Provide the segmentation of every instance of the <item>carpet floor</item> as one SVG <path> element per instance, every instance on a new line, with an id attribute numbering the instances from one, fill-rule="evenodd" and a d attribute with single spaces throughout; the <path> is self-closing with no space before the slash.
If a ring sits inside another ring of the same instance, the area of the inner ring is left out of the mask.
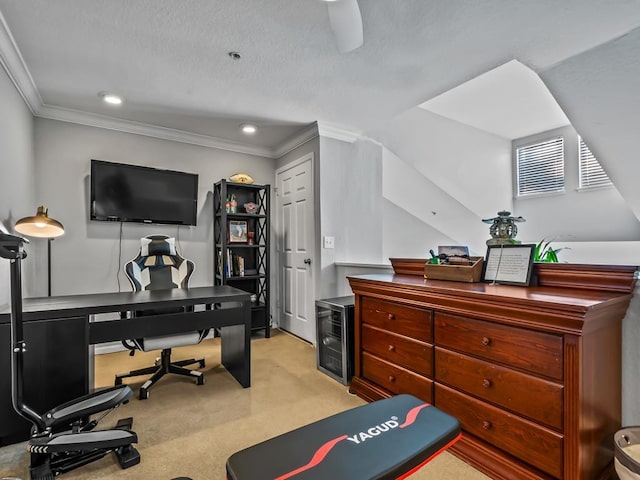
<path id="1" fill-rule="evenodd" d="M 137 389 L 147 377 L 140 377 L 128 380 L 136 395 L 129 403 L 118 408 L 101 422 L 99 428 L 111 428 L 119 418 L 133 416 L 133 430 L 138 434 L 141 463 L 122 471 L 112 455 L 61 476 L 66 480 L 139 479 L 169 480 L 178 477 L 189 477 L 194 480 L 225 479 L 225 461 L 233 453 L 256 443 L 336 413 L 364 404 L 363 400 L 349 393 L 347 388 L 316 369 L 315 348 L 288 334 L 274 330 L 271 339 L 256 338 L 252 340 L 252 386 L 244 390 L 220 364 L 220 338 L 203 341 L 200 345 L 173 349 L 172 358 L 206 357 L 205 385 L 197 387 L 194 380 L 174 375 L 166 376 L 150 390 L 149 399 L 141 401 L 137 399 Z M 95 383 L 97 387 L 112 386 L 115 374 L 152 365 L 159 352 L 138 353 L 131 358 L 126 351 L 95 356 Z M 413 475 L 410 479 L 485 480 L 489 478 L 449 453 L 445 452 Z M 0 480 L 4 477 L 28 478 L 28 456 L 23 443 L 0 448 Z"/>

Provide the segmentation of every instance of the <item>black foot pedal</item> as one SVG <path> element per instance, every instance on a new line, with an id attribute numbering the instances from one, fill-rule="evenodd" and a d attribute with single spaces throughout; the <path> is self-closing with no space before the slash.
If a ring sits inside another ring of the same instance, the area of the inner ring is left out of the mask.
<path id="1" fill-rule="evenodd" d="M 133 446 L 129 445 L 128 446 L 120 447 L 114 450 L 116 457 L 121 468 L 124 469 L 131 467 L 140 463 L 140 454 Z"/>
<path id="2" fill-rule="evenodd" d="M 129 417 L 125 418 L 119 419 L 115 427 L 115 429 L 131 430 L 133 422 L 133 418 L 132 417 Z"/>

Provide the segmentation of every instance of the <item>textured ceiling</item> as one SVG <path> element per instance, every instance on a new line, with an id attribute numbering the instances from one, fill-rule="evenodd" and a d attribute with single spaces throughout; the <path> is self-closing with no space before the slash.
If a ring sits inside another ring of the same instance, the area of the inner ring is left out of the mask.
<path id="1" fill-rule="evenodd" d="M 540 72 L 563 60 L 622 35 L 640 25 L 640 0 L 547 0 L 525 1 L 501 0 L 359 0 L 364 26 L 364 45 L 348 54 L 339 54 L 329 24 L 326 5 L 316 0 L 0 0 L 0 13 L 44 106 L 86 112 L 272 148 L 315 120 L 360 133 L 514 58 Z M 118 109 L 101 104 L 96 93 L 110 90 L 125 96 L 126 104 Z M 252 138 L 238 136 L 237 126 L 249 120 L 262 126 L 260 134 Z M 240 51 L 243 60 L 233 62 L 226 53 Z"/>

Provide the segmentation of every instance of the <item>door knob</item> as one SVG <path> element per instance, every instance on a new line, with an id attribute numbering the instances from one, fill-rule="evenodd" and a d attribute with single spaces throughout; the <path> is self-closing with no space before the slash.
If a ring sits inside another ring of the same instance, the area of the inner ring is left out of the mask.
<path id="1" fill-rule="evenodd" d="M 304 258 L 304 264 L 310 265 L 311 264 L 311 260 L 310 258 L 306 258 L 305 260 Z"/>

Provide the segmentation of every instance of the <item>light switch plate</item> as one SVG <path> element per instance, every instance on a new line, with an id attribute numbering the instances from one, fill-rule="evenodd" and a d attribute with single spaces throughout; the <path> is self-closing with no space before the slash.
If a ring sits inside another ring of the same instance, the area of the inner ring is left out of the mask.
<path id="1" fill-rule="evenodd" d="M 324 236 L 324 241 L 323 245 L 325 249 L 333 249 L 335 244 L 335 238 L 332 236 Z"/>

